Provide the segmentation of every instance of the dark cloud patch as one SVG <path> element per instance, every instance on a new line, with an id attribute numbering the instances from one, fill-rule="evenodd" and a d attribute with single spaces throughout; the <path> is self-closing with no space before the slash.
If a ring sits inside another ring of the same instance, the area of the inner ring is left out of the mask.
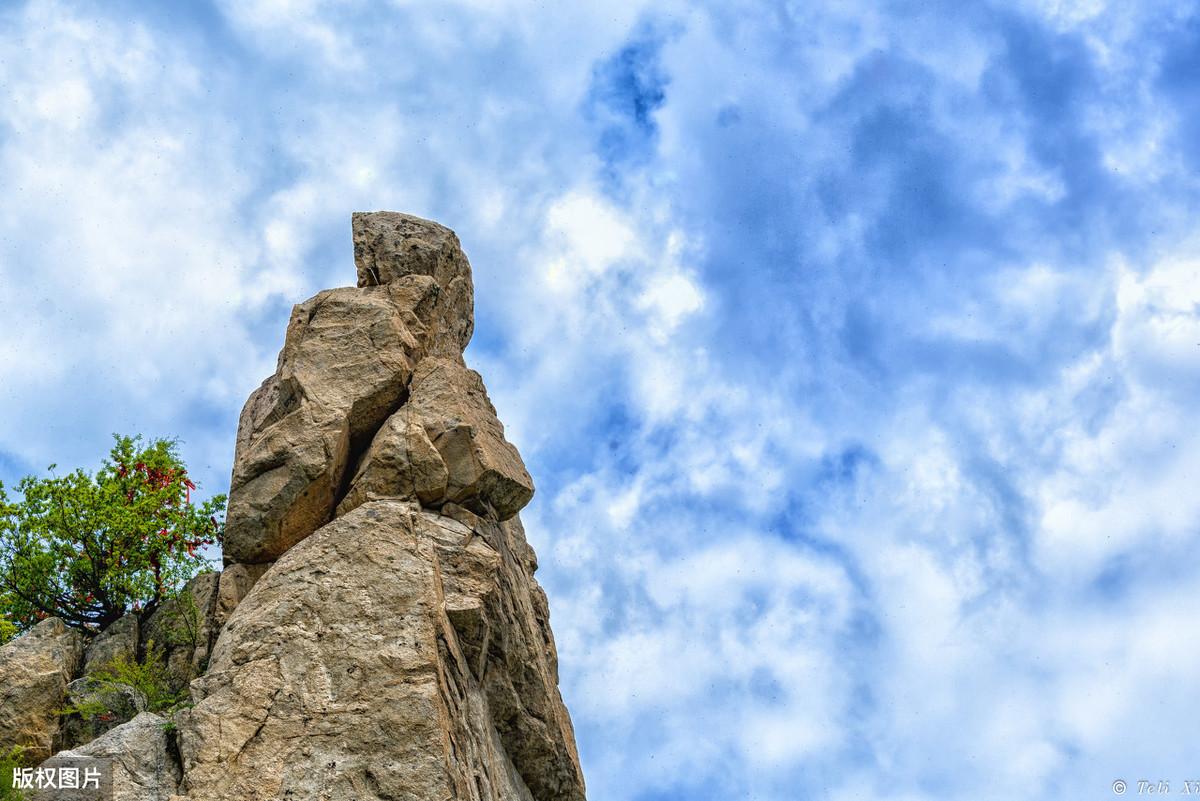
<path id="1" fill-rule="evenodd" d="M 658 137 L 658 126 L 653 115 L 666 102 L 669 80 L 661 63 L 661 50 L 666 40 L 666 32 L 644 24 L 625 45 L 594 68 L 590 86 L 584 105 L 584 113 L 595 130 L 596 151 L 606 168 L 606 178 L 616 180 L 622 170 L 643 165 L 652 158 Z"/>

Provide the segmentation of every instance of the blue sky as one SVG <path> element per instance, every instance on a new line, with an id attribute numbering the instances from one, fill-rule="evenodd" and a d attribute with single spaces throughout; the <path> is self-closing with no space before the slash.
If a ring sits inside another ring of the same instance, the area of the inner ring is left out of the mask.
<path id="1" fill-rule="evenodd" d="M 1017 0 L 1005 3 L 787 2 L 540 4 L 503 0 L 435 4 L 234 0 L 190 5 L 5 3 L 0 14 L 0 476 L 6 483 L 48 464 L 93 464 L 113 431 L 179 435 L 206 491 L 225 490 L 240 404 L 273 366 L 291 303 L 353 280 L 349 212 L 392 208 L 431 217 L 457 229 L 476 271 L 477 336 L 468 351 L 540 488 L 524 519 L 539 556 L 592 799 L 1106 799 L 1113 779 L 1200 779 L 1193 746 L 1200 703 L 1200 608 L 1195 591 L 1200 552 L 1200 315 L 1200 80 L 1200 10 L 1194 2 Z"/>

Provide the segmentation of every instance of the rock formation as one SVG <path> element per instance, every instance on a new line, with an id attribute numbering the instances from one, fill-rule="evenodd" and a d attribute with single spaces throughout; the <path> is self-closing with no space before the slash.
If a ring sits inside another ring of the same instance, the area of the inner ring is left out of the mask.
<path id="1" fill-rule="evenodd" d="M 83 637 L 76 631 L 69 629 L 56 617 L 40 623 L 24 635 L 0 648 L 0 754 L 8 753 L 15 746 L 23 747 L 30 758 L 40 761 L 55 752 L 61 744 L 59 710 L 64 707 L 67 687 L 80 666 L 84 648 Z"/>
<path id="2" fill-rule="evenodd" d="M 60 752 L 39 767 L 52 768 L 93 766 L 102 779 L 99 794 L 85 788 L 72 790 L 55 787 L 36 789 L 27 794 L 28 801 L 88 801 L 99 797 L 107 801 L 168 801 L 175 795 L 179 780 L 179 766 L 172 752 L 168 721 L 154 713 L 142 712 L 128 722 L 76 749 Z"/>
<path id="3" fill-rule="evenodd" d="M 10 722 L 0 717 L 0 746 L 46 723 L 44 696 L 60 706 L 68 684 L 84 663 L 136 650 L 139 659 L 159 658 L 180 683 L 190 678 L 192 706 L 174 715 L 170 743 L 152 732 L 153 717 L 144 712 L 58 759 L 103 756 L 117 760 L 113 785 L 145 784 L 145 798 L 204 801 L 411 799 L 415 801 L 584 801 L 584 785 L 570 720 L 558 690 L 557 661 L 545 596 L 533 576 L 538 564 L 516 514 L 533 496 L 533 483 L 498 419 L 479 375 L 466 367 L 462 356 L 473 330 L 471 270 L 453 231 L 410 215 L 382 212 L 352 215 L 357 287 L 324 291 L 294 308 L 275 372 L 251 395 L 240 418 L 229 501 L 223 573 L 199 576 L 173 604 L 116 625 L 93 642 L 86 655 L 61 627 L 44 624 L 5 648 L 40 654 L 21 686 L 36 686 Z M 48 723 L 36 739 L 44 757 L 59 747 Z M 10 680 L 4 654 L 0 656 L 0 693 Z"/>

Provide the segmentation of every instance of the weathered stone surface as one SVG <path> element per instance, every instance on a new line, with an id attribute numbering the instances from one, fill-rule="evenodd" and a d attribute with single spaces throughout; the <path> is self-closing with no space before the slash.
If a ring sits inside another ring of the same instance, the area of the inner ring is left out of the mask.
<path id="1" fill-rule="evenodd" d="M 387 500 L 367 503 L 331 523 L 289 551 L 264 576 L 234 612 L 218 640 L 208 674 L 191 685 L 196 706 L 179 715 L 180 748 L 184 763 L 184 789 L 190 799 L 447 799 L 582 799 L 582 778 L 573 789 L 557 783 L 554 795 L 530 793 L 529 780 L 551 787 L 538 776 L 527 776 L 507 755 L 486 695 L 465 655 L 447 613 L 443 566 L 452 553 L 474 566 L 455 585 L 453 608 L 470 606 L 468 595 L 497 586 L 486 574 L 502 560 L 483 537 L 470 538 L 467 527 L 406 502 Z"/>
<path id="2" fill-rule="evenodd" d="M 366 289 L 345 288 L 323 292 L 294 309 L 276 373 L 252 395 L 241 415 L 226 525 L 225 555 L 228 562 L 259 563 L 271 561 L 331 518 L 350 455 L 367 444 L 388 416 L 401 405 L 420 344 L 411 329 L 420 325 L 411 308 L 399 303 L 413 286 L 406 284 Z M 437 291 L 430 278 L 425 278 L 427 293 Z"/>
<path id="3" fill-rule="evenodd" d="M 445 499 L 449 477 L 446 466 L 437 450 L 430 441 L 423 427 L 414 421 L 411 407 L 407 406 L 391 416 L 374 439 L 351 483 L 350 489 L 338 507 L 337 513 L 341 516 L 367 501 L 383 498 L 397 498 L 416 499 L 426 505 L 434 505 Z"/>
<path id="4" fill-rule="evenodd" d="M 130 613 L 122 617 L 94 638 L 87 648 L 84 660 L 84 674 L 90 674 L 122 657 L 129 661 L 136 661 L 139 639 L 139 620 L 136 614 Z"/>
<path id="5" fill-rule="evenodd" d="M 65 705 L 66 687 L 80 667 L 84 648 L 83 635 L 67 627 L 59 618 L 48 618 L 21 636 L 0 647 L 0 752 L 6 752 L 15 746 L 23 746 L 30 760 L 39 761 L 51 755 L 57 746 L 60 730 L 59 710 Z"/>
<path id="6" fill-rule="evenodd" d="M 247 401 L 240 422 L 226 525 L 225 554 L 228 562 L 267 563 L 330 519 L 352 457 L 364 450 L 384 422 L 402 403 L 413 366 L 436 344 L 443 292 L 432 277 L 414 273 L 379 287 L 328 290 L 295 308 L 275 373 Z"/>
<path id="7" fill-rule="evenodd" d="M 464 508 L 449 505 L 442 510 L 455 518 L 425 514 L 428 520 L 443 526 L 454 524 L 491 546 L 485 559 L 478 549 L 452 548 L 440 550 L 446 612 L 458 636 L 458 642 L 486 696 L 491 721 L 516 768 L 536 799 L 584 799 L 583 779 L 570 718 L 558 689 L 558 668 L 546 596 L 532 575 L 536 562 L 517 517 L 499 524 L 480 518 Z"/>
<path id="8" fill-rule="evenodd" d="M 236 607 L 246 596 L 257 581 L 269 568 L 269 564 L 230 564 L 220 573 L 213 623 L 216 633 L 222 628 Z"/>
<path id="9" fill-rule="evenodd" d="M 481 515 L 504 521 L 516 514 L 533 496 L 533 483 L 518 452 L 505 438 L 503 426 L 498 419 L 479 374 L 467 368 L 461 359 L 426 358 L 413 374 L 409 400 L 405 408 L 411 422 L 421 426 L 442 459 L 448 474 L 447 486 L 443 500 L 460 504 Z"/>
<path id="10" fill-rule="evenodd" d="M 414 216 L 395 212 L 357 212 L 352 215 L 352 233 L 359 288 L 392 283 L 414 274 L 435 278 L 438 289 L 435 313 L 432 318 L 429 354 L 456 357 L 463 352 L 473 333 L 473 285 L 470 265 L 454 232 L 440 224 Z"/>
<path id="11" fill-rule="evenodd" d="M 100 765 L 101 770 L 111 771 L 111 795 L 99 795 L 89 790 L 69 791 L 59 789 L 28 792 L 29 801 L 66 801 L 103 798 L 113 801 L 167 801 L 178 791 L 179 767 L 172 754 L 164 717 L 144 712 L 79 748 L 59 753 L 41 765 L 47 768 L 78 767 L 82 776 L 84 766 Z"/>

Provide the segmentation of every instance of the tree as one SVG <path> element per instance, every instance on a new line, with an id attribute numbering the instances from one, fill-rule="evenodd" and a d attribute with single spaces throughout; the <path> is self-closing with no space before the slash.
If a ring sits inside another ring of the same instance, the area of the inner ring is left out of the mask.
<path id="1" fill-rule="evenodd" d="M 191 494 L 195 487 L 178 455 L 177 440 L 158 439 L 144 446 L 141 437 L 115 436 L 115 444 L 95 475 L 79 469 L 61 477 L 53 474 L 45 478 L 29 476 L 19 482 L 20 499 L 12 503 L 0 484 L 0 619 L 7 619 L 21 631 L 52 615 L 90 634 L 101 630 L 130 611 L 153 607 L 209 564 L 200 549 L 223 541 L 224 495 L 193 504 Z"/>

